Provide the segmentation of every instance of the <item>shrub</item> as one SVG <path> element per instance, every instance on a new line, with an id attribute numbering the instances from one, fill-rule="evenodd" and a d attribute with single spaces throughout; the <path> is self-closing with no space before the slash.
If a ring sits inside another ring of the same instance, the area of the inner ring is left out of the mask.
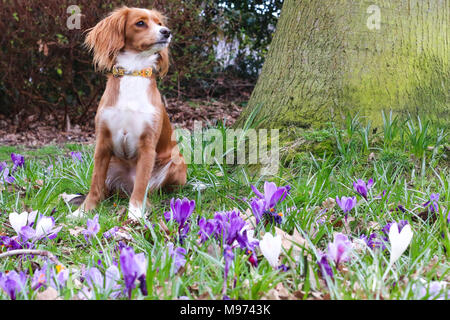
<path id="1" fill-rule="evenodd" d="M 169 73 L 161 82 L 162 90 L 165 95 L 185 98 L 190 97 L 221 95 L 236 88 L 232 85 L 227 85 L 227 81 L 233 81 L 236 77 L 232 70 L 227 74 L 216 60 L 213 46 L 217 39 L 217 33 L 226 22 L 224 16 L 218 15 L 217 6 L 224 1 L 212 0 L 194 0 L 190 1 L 168 0 L 156 0 L 152 1 L 132 0 L 122 1 L 114 0 L 106 2 L 99 0 L 77 0 L 76 4 L 81 10 L 81 28 L 72 30 L 67 27 L 67 20 L 74 12 L 67 12 L 68 7 L 74 2 L 57 0 L 38 1 L 16 0 L 0 0 L 2 8 L 0 12 L 0 67 L 2 71 L 0 78 L 0 113 L 10 116 L 17 115 L 19 119 L 23 119 L 29 114 L 39 114 L 40 119 L 57 110 L 64 110 L 64 118 L 59 119 L 63 125 L 68 115 L 76 122 L 85 121 L 85 116 L 91 108 L 95 108 L 104 89 L 105 77 L 95 72 L 91 63 L 92 58 L 83 46 L 85 31 L 93 26 L 115 8 L 120 6 L 156 8 L 168 16 L 168 25 L 174 33 L 174 40 L 171 46 L 171 67 Z M 238 84 L 251 90 L 253 83 L 249 85 Z M 241 82 L 246 80 L 246 76 L 241 74 Z M 240 29 L 235 23 L 233 29 Z"/>

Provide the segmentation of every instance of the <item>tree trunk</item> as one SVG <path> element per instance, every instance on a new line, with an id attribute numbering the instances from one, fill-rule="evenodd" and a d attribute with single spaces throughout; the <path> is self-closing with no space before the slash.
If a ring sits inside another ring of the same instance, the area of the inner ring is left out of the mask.
<path id="1" fill-rule="evenodd" d="M 348 112 L 367 117 L 376 123 L 381 123 L 381 110 L 390 110 L 402 114 L 421 115 L 449 122 L 450 100 L 450 32 L 450 0 L 285 0 L 275 34 L 259 79 L 249 102 L 238 123 L 242 123 L 256 108 L 260 107 L 255 119 L 261 121 L 260 127 L 282 128 L 292 126 L 305 128 L 322 126 L 328 121 L 340 121 Z"/>

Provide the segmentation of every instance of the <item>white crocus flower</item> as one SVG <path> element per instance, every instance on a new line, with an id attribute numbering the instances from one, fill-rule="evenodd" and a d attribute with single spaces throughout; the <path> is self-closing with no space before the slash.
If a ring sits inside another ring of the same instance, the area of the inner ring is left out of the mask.
<path id="1" fill-rule="evenodd" d="M 39 219 L 36 225 L 36 231 L 35 238 L 39 238 L 47 234 L 51 231 L 55 224 L 53 219 L 50 217 L 41 217 L 43 218 Z"/>
<path id="2" fill-rule="evenodd" d="M 282 243 L 281 242 L 281 237 L 278 235 L 274 237 L 271 233 L 265 233 L 262 240 L 259 242 L 259 246 L 262 253 L 272 267 L 275 268 L 278 266 L 278 262 L 279 256 L 281 252 Z"/>
<path id="3" fill-rule="evenodd" d="M 26 241 L 29 239 L 34 240 L 32 241 L 38 240 L 46 236 L 51 239 L 55 237 L 61 228 L 62 227 L 55 228 L 55 223 L 53 217 L 48 217 L 40 215 L 37 210 L 30 213 L 26 212 L 19 214 L 15 212 L 10 213 L 9 218 L 10 224 L 22 241 Z M 35 222 L 37 215 L 40 217 Z M 31 227 L 35 225 L 35 229 Z"/>
<path id="4" fill-rule="evenodd" d="M 405 225 L 400 233 L 399 232 L 397 223 L 393 223 L 390 228 L 389 233 L 389 239 L 391 247 L 390 262 L 390 267 L 396 262 L 408 247 L 412 239 L 413 233 L 409 224 Z"/>
<path id="5" fill-rule="evenodd" d="M 27 225 L 28 221 L 28 212 L 23 212 L 20 214 L 19 214 L 15 212 L 11 212 L 9 216 L 9 220 L 10 224 L 17 234 L 19 234 L 22 228 L 23 227 Z"/>

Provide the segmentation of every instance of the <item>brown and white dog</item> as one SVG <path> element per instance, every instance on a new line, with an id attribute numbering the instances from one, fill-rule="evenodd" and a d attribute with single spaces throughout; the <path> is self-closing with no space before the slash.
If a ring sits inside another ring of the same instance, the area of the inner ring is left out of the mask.
<path id="1" fill-rule="evenodd" d="M 165 25 L 165 18 L 159 11 L 136 8 L 123 7 L 116 10 L 89 30 L 84 44 L 94 53 L 93 61 L 99 71 L 115 71 L 108 75 L 106 88 L 99 105 L 95 119 L 96 141 L 91 188 L 85 200 L 77 211 L 72 214 L 79 217 L 86 211 L 92 210 L 106 196 L 116 192 L 121 192 L 130 196 L 128 217 L 136 220 L 144 216 L 143 205 L 148 184 L 150 190 L 169 185 L 184 185 L 186 181 L 186 164 L 172 136 L 173 130 L 156 84 L 156 73 L 162 76 L 167 73 L 169 65 L 168 47 L 172 37 L 171 31 Z"/>

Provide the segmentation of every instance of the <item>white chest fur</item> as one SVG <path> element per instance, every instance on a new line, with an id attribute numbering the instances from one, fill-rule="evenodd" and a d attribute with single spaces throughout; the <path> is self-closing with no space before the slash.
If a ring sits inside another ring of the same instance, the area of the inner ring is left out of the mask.
<path id="1" fill-rule="evenodd" d="M 152 126 L 158 114 L 157 108 L 150 103 L 149 94 L 150 79 L 137 76 L 123 76 L 120 80 L 120 86 L 118 98 L 115 106 L 107 106 L 103 110 L 100 118 L 108 127 L 112 135 L 114 154 L 118 157 L 126 159 L 134 158 L 137 154 L 139 139 L 147 126 Z M 117 61 L 118 65 L 128 70 L 133 71 L 156 66 L 157 55 L 148 56 L 148 55 L 124 52 L 119 55 Z"/>

